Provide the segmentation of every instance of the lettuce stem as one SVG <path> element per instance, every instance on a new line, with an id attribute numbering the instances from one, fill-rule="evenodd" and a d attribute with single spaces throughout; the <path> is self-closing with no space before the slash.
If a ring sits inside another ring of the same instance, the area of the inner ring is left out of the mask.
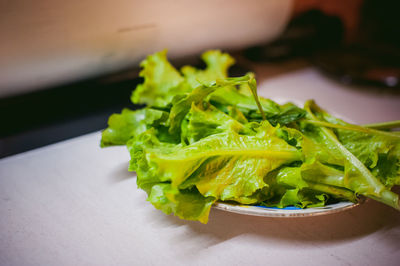
<path id="1" fill-rule="evenodd" d="M 400 128 L 400 120 L 394 120 L 396 121 L 391 121 L 376 123 L 367 124 L 361 125 L 364 127 L 376 129 L 387 129 Z"/>
<path id="2" fill-rule="evenodd" d="M 343 125 L 335 124 L 327 122 L 315 120 L 307 120 L 304 122 L 308 123 L 325 127 L 331 128 L 344 129 L 344 130 L 357 131 L 369 134 L 374 134 L 383 135 L 387 137 L 395 138 L 399 139 L 400 135 L 394 134 L 390 132 L 383 131 L 377 130 L 374 129 L 361 126 L 348 124 L 349 125 Z"/>

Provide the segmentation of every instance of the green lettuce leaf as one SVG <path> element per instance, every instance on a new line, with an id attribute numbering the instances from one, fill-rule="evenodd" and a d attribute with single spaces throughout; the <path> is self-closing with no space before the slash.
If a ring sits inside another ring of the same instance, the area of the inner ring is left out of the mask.
<path id="1" fill-rule="evenodd" d="M 145 108 L 138 110 L 134 111 L 127 109 L 123 109 L 120 114 L 113 114 L 109 117 L 108 124 L 108 128 L 102 132 L 101 146 L 104 147 L 114 145 L 123 145 L 127 143 L 131 138 L 140 134 L 153 127 L 168 126 L 168 121 L 169 114 L 166 112 L 149 108 Z"/>
<path id="2" fill-rule="evenodd" d="M 344 187 L 357 193 L 374 199 L 384 203 L 397 209 L 400 209 L 399 200 L 398 195 L 392 192 L 381 183 L 367 168 L 359 159 L 343 146 L 337 138 L 333 131 L 331 129 L 324 127 L 317 127 L 304 127 L 304 134 L 308 135 L 316 139 L 317 142 L 322 143 L 329 151 L 329 153 L 334 154 L 338 157 L 342 157 L 344 161 L 344 180 L 343 178 Z M 324 111 L 320 108 L 312 101 L 308 101 L 305 106 L 305 108 L 310 118 L 318 121 Z M 309 134 L 311 130 L 313 134 Z"/>
<path id="3" fill-rule="evenodd" d="M 167 214 L 173 214 L 183 219 L 190 220 L 196 220 L 207 224 L 210 210 L 212 205 L 215 201 L 215 199 L 211 197 L 205 197 L 193 188 L 192 189 L 180 190 L 173 188 L 170 183 L 157 183 L 152 186 L 147 200 L 152 203 L 156 208 Z"/>
<path id="4" fill-rule="evenodd" d="M 252 95 L 244 94 L 242 93 L 234 87 L 230 86 L 227 86 L 216 91 L 211 95 L 210 100 L 211 103 L 224 112 L 229 113 L 229 107 L 233 106 L 239 110 L 245 116 L 248 121 L 254 121 L 259 122 L 263 120 L 262 115 L 259 111 L 259 109 Z M 272 100 L 260 98 L 260 105 L 268 121 L 273 125 L 278 125 L 276 124 L 285 125 L 297 121 L 306 116 L 306 111 L 290 103 L 280 106 Z"/>
<path id="5" fill-rule="evenodd" d="M 371 172 L 375 176 L 386 186 L 389 187 L 400 184 L 400 135 L 396 134 L 398 132 L 389 132 L 372 129 L 350 124 L 343 121 L 332 116 L 323 110 L 319 108 L 317 114 L 319 121 L 308 121 L 314 124 L 332 128 L 341 144 L 362 162 Z M 383 124 L 387 125 L 388 123 Z"/>
<path id="6" fill-rule="evenodd" d="M 201 85 L 211 86 L 215 81 L 219 79 L 223 79 L 228 77 L 228 71 L 229 67 L 233 65 L 235 61 L 229 54 L 220 52 L 219 50 L 210 50 L 202 54 L 202 60 L 206 63 L 206 67 L 204 70 L 195 68 L 191 66 L 186 66 L 182 67 L 181 71 L 185 77 L 186 81 L 190 86 L 193 89 Z"/>
<path id="7" fill-rule="evenodd" d="M 176 95 L 172 101 L 172 107 L 170 113 L 170 128 L 169 130 L 171 134 L 179 134 L 180 132 L 182 122 L 189 111 L 192 105 L 198 105 L 203 104 L 203 100 L 207 97 L 212 93 L 218 90 L 222 89 L 226 87 L 238 85 L 249 81 L 249 76 L 244 76 L 242 77 L 233 78 L 225 79 L 219 79 L 215 82 L 209 86 L 203 85 L 199 86 L 189 93 L 182 94 Z"/>
<path id="8" fill-rule="evenodd" d="M 165 50 L 160 52 L 150 55 L 141 63 L 142 70 L 139 75 L 144 78 L 144 83 L 137 86 L 132 95 L 131 99 L 134 104 L 145 104 L 156 107 L 164 108 L 170 105 L 175 95 L 190 91 L 201 85 L 211 85 L 218 79 L 227 77 L 228 68 L 234 63 L 234 59 L 229 54 L 223 53 L 218 50 L 213 50 L 205 52 L 202 57 L 207 66 L 203 71 L 190 66 L 184 66 L 181 70 L 182 74 L 170 64 L 167 58 L 167 51 Z"/>
<path id="9" fill-rule="evenodd" d="M 269 193 L 270 197 L 263 205 L 281 208 L 288 206 L 294 206 L 302 208 L 309 207 L 317 207 L 324 206 L 331 197 L 328 195 L 332 195 L 336 198 L 356 202 L 357 200 L 355 193 L 345 188 L 336 186 L 337 184 L 336 178 L 343 179 L 343 172 L 330 167 L 319 164 L 315 167 L 305 163 L 300 166 L 290 167 L 287 166 L 280 169 L 273 174 L 268 176 L 266 180 L 270 188 Z"/>
<path id="10" fill-rule="evenodd" d="M 206 224 L 212 204 L 218 201 L 227 201 L 242 204 L 253 204 L 283 208 L 289 206 L 304 208 L 321 206 L 342 200 L 357 202 L 360 196 L 365 196 L 399 209 L 399 196 L 391 191 L 392 186 L 400 184 L 400 134 L 396 132 L 381 131 L 374 128 L 392 128 L 399 125 L 399 121 L 370 125 L 372 128 L 349 124 L 332 116 L 316 105 L 313 101 L 308 101 L 303 109 L 291 103 L 280 105 L 271 100 L 258 97 L 256 82 L 252 73 L 239 77 L 228 77 L 228 70 L 235 60 L 227 54 L 214 50 L 201 55 L 206 64 L 205 70 L 187 66 L 178 71 L 167 61 L 166 50 L 149 56 L 140 64 L 143 68 L 140 74 L 145 80 L 132 94 L 132 102 L 149 106 L 136 111 L 125 109 L 119 114 L 113 114 L 109 119 L 109 127 L 102 132 L 101 147 L 126 144 L 131 156 L 129 170 L 137 172 L 137 186 L 147 192 L 149 201 L 157 208 L 168 214 L 172 213 L 183 219 L 197 220 Z"/>
<path id="11" fill-rule="evenodd" d="M 190 91 L 189 87 L 185 86 L 184 79 L 180 73 L 169 63 L 166 56 L 167 52 L 166 50 L 148 56 L 141 64 L 142 70 L 139 75 L 144 78 L 144 83 L 138 85 L 132 94 L 131 101 L 136 104 L 146 104 L 150 106 L 161 107 L 166 107 L 170 104 L 175 94 Z"/>
<path id="12" fill-rule="evenodd" d="M 175 96 L 172 102 L 172 106 L 169 117 L 171 122 L 169 130 L 171 134 L 180 134 L 181 126 L 182 122 L 189 111 L 192 105 L 197 105 L 203 102 L 204 98 L 217 89 L 217 86 L 199 86 L 191 92 L 186 94 L 180 95 Z"/>
<path id="13" fill-rule="evenodd" d="M 219 110 L 211 105 L 207 106 L 206 109 L 200 107 L 194 104 L 193 103 L 191 109 L 186 116 L 186 122 L 182 124 L 182 138 L 184 142 L 190 144 L 202 139 L 208 136 L 227 131 L 231 128 L 233 130 L 242 134 L 246 134 L 248 135 L 255 134 L 255 131 L 247 127 L 243 124 L 236 120 L 232 117 Z"/>
<path id="14" fill-rule="evenodd" d="M 136 171 L 138 185 L 146 190 L 149 184 L 167 182 L 171 184 L 173 188 L 188 189 L 194 186 L 205 197 L 211 197 L 222 200 L 231 200 L 248 204 L 256 201 L 250 202 L 254 193 L 266 186 L 263 178 L 266 174 L 283 164 L 302 159 L 301 155 L 296 148 L 289 145 L 283 140 L 276 136 L 276 129 L 267 122 L 263 122 L 254 136 L 241 135 L 231 129 L 229 131 L 209 136 L 187 146 L 166 144 L 158 141 L 152 131 L 145 132 L 134 142 L 131 148 L 132 162 L 132 169 Z"/>

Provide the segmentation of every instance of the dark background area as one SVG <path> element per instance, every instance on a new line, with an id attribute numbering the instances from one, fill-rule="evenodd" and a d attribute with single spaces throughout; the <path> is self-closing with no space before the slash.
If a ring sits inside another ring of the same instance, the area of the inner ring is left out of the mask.
<path id="1" fill-rule="evenodd" d="M 138 108 L 130 102 L 130 95 L 136 85 L 142 81 L 138 76 L 138 70 L 133 70 L 128 72 L 74 83 L 66 85 L 8 98 L 0 99 L 0 111 L 2 124 L 0 134 L 0 158 L 32 149 L 99 130 L 104 129 L 107 125 L 108 116 L 113 113 L 120 112 L 123 107 L 134 109 Z"/>

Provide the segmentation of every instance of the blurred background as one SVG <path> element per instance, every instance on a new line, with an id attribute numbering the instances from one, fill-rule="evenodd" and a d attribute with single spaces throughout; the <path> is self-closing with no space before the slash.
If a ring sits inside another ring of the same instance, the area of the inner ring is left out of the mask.
<path id="1" fill-rule="evenodd" d="M 395 0 L 349 0 L 345 1 L 325 0 L 256 0 L 238 1 L 214 0 L 194 1 L 172 0 L 158 1 L 120 0 L 116 1 L 94 0 L 68 1 L 40 0 L 36 1 L 20 0 L 9 1 L 3 0 L 0 4 L 0 33 L 2 37 L 0 48 L 0 111 L 2 124 L 0 134 L 0 158 L 105 128 L 108 115 L 125 107 L 138 108 L 129 102 L 131 92 L 141 80 L 138 76 L 140 62 L 147 54 L 166 49 L 173 64 L 178 67 L 187 64 L 201 66 L 199 54 L 208 49 L 220 49 L 232 53 L 237 60 L 237 65 L 232 68 L 231 75 L 241 75 L 250 70 L 266 78 L 274 77 L 300 69 L 312 67 L 335 82 L 358 89 L 378 91 L 398 95 L 400 84 L 400 2 Z"/>

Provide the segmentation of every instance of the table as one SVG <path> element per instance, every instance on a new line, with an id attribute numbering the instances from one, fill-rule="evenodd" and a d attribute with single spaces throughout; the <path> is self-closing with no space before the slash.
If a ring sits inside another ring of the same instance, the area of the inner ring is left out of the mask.
<path id="1" fill-rule="evenodd" d="M 336 214 L 323 216 L 302 218 L 265 218 L 241 215 L 212 209 L 208 225 L 181 220 L 173 216 L 167 216 L 148 203 L 144 192 L 136 188 L 135 174 L 127 171 L 129 156 L 125 147 L 99 148 L 100 132 L 96 132 L 0 160 L 0 265 L 319 265 L 400 265 L 400 212 L 378 203 L 369 201 L 356 208 Z M 312 68 L 307 68 L 271 79 L 259 79 L 260 95 L 273 98 L 279 101 L 292 100 L 300 102 L 312 97 L 329 111 L 359 123 L 365 123 L 400 119 L 400 95 L 392 92 L 350 87 L 329 80 Z"/>

